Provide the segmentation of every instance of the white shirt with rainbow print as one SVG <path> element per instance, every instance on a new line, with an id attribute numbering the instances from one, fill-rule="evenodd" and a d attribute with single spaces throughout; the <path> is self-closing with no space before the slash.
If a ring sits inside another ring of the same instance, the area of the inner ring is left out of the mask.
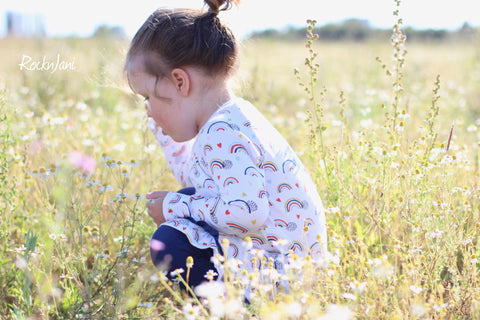
<path id="1" fill-rule="evenodd" d="M 168 164 L 179 183 L 184 187 L 195 187 L 196 192 L 193 196 L 170 192 L 164 200 L 163 207 L 166 224 L 184 233 L 196 248 L 212 248 L 218 253 L 216 242 L 212 236 L 196 224 L 184 218 L 189 217 L 196 221 L 204 221 L 219 232 L 220 242 L 224 237 L 229 240 L 228 256 L 243 260 L 248 259 L 247 248 L 242 240 L 249 235 L 254 248 L 262 250 L 267 258 L 271 257 L 275 259 L 293 252 L 301 256 L 311 255 L 315 260 L 327 252 L 327 238 L 324 209 L 315 186 L 298 157 L 287 142 L 253 105 L 243 99 L 235 97 L 218 109 L 200 130 L 196 138 L 180 144 L 163 135 L 151 118 L 149 126 L 162 147 Z"/>

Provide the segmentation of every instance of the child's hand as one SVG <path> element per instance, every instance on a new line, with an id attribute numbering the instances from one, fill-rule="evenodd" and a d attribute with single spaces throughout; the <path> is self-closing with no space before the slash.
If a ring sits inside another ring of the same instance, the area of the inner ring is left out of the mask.
<path id="1" fill-rule="evenodd" d="M 148 210 L 148 214 L 152 217 L 155 223 L 159 226 L 166 221 L 163 214 L 163 201 L 166 196 L 168 192 L 169 191 L 153 191 L 155 192 L 148 193 L 146 196 L 147 200 L 146 205 Z"/>

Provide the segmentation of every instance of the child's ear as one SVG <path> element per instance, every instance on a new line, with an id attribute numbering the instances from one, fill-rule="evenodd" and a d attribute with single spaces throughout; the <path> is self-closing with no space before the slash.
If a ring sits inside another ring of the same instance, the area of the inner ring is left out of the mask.
<path id="1" fill-rule="evenodd" d="M 176 68 L 172 70 L 171 75 L 172 80 L 175 87 L 177 91 L 180 95 L 185 97 L 189 95 L 190 92 L 191 80 L 189 75 L 184 69 L 180 68 Z"/>

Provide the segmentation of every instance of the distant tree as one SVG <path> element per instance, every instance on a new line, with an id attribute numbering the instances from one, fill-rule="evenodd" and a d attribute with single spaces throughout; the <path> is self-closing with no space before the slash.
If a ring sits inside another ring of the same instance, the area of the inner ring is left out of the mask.
<path id="1" fill-rule="evenodd" d="M 392 34 L 392 29 L 385 29 L 373 28 L 368 20 L 360 19 L 349 19 L 336 23 L 331 23 L 321 26 L 315 28 L 314 33 L 318 33 L 320 40 L 333 41 L 364 41 L 370 39 L 388 39 Z M 407 36 L 408 41 L 438 41 L 455 40 L 470 41 L 474 39 L 477 32 L 480 32 L 480 28 L 474 28 L 467 22 L 457 31 L 451 31 L 443 29 L 416 29 L 412 27 L 406 27 L 402 30 Z M 286 39 L 305 39 L 306 27 L 299 28 L 291 26 L 283 30 L 275 29 L 268 29 L 252 33 L 251 38 L 273 38 L 285 40 Z"/>
<path id="2" fill-rule="evenodd" d="M 108 38 L 119 39 L 123 39 L 127 38 L 126 32 L 125 31 L 123 27 L 119 26 L 111 26 L 103 24 L 96 27 L 92 37 L 97 38 Z"/>

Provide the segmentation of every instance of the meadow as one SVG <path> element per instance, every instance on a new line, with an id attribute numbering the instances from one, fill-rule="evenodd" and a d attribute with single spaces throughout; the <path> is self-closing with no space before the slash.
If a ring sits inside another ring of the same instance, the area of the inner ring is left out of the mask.
<path id="1" fill-rule="evenodd" d="M 154 190 L 175 190 L 179 188 L 166 166 L 159 147 L 146 127 L 146 117 L 142 100 L 131 93 L 122 74 L 127 42 L 104 39 L 0 39 L 0 319 L 406 319 L 480 319 L 479 205 L 480 85 L 480 37 L 473 42 L 408 43 L 399 28 L 394 28 L 391 42 L 323 42 L 310 33 L 303 42 L 284 42 L 273 40 L 245 40 L 242 45 L 242 58 L 233 88 L 235 93 L 253 102 L 291 143 L 313 175 L 326 209 L 329 255 L 319 262 L 290 255 L 290 265 L 285 275 L 278 275 L 270 264 L 249 274 L 237 269 L 235 261 L 224 261 L 225 283 L 208 282 L 196 295 L 186 295 L 153 268 L 149 255 L 149 240 L 156 227 L 145 211 L 145 193 Z M 19 70 L 23 55 L 39 61 L 43 59 L 73 62 L 74 70 Z M 278 290 L 274 283 L 280 278 L 289 282 L 289 291 Z M 246 288 L 250 293 L 250 304 L 243 303 Z"/>

